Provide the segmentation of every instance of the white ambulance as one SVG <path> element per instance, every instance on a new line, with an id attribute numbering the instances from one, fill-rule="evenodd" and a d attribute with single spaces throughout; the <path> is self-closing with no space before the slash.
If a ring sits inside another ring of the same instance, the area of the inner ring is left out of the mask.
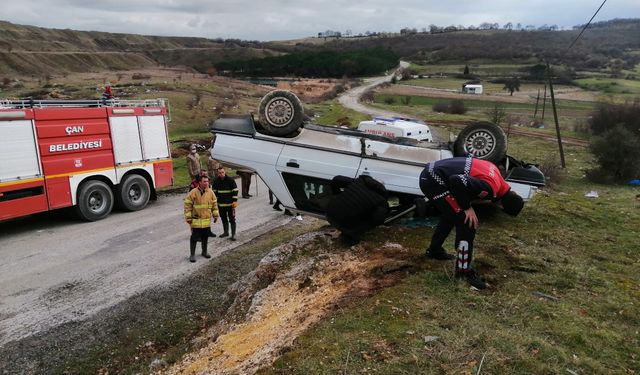
<path id="1" fill-rule="evenodd" d="M 357 129 L 368 134 L 383 136 L 390 138 L 404 137 L 414 139 L 419 141 L 432 142 L 433 140 L 432 134 L 428 125 L 419 120 L 394 117 L 393 118 L 375 117 L 373 120 L 360 122 Z"/>

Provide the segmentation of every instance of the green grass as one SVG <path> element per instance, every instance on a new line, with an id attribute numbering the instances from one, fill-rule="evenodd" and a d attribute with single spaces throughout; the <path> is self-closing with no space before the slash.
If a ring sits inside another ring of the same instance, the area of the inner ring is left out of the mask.
<path id="1" fill-rule="evenodd" d="M 592 91 L 600 91 L 606 94 L 624 94 L 633 97 L 640 95 L 640 81 L 636 80 L 617 79 L 602 77 L 597 77 L 595 78 L 589 78 L 577 79 L 576 83 L 582 87 Z"/>
<path id="2" fill-rule="evenodd" d="M 463 102 L 466 107 L 472 109 L 488 109 L 498 105 L 506 109 L 530 111 L 532 114 L 535 108 L 535 103 L 514 103 L 488 100 L 464 99 Z M 556 108 L 564 110 L 586 110 L 591 111 L 594 107 L 594 103 L 590 102 L 570 100 L 556 100 Z M 453 99 L 423 96 L 410 96 L 410 105 L 417 105 L 432 106 L 438 103 L 448 103 Z M 375 96 L 374 103 L 383 104 L 390 99 L 399 105 L 406 96 L 398 95 L 381 94 Z M 539 111 L 542 106 L 542 101 L 539 102 Z M 551 105 L 548 101 L 547 106 L 550 110 Z"/>
<path id="3" fill-rule="evenodd" d="M 476 239 L 476 266 L 493 286 L 489 291 L 473 292 L 463 283 L 455 283 L 451 278 L 452 263 L 418 260 L 429 240 L 433 229 L 423 228 L 400 231 L 395 227 L 382 229 L 368 235 L 367 239 L 374 247 L 387 241 L 400 243 L 415 255 L 417 268 L 399 284 L 373 296 L 352 301 L 300 337 L 271 368 L 264 370 L 260 374 L 327 374 L 332 373 L 427 374 L 476 373 L 483 357 L 482 374 L 514 374 L 567 373 L 567 369 L 580 373 L 632 373 L 640 367 L 640 274 L 636 271 L 640 256 L 635 250 L 640 242 L 640 204 L 635 197 L 638 188 L 597 185 L 584 180 L 582 169 L 590 165 L 591 157 L 585 148 L 566 148 L 568 168 L 565 179 L 554 190 L 539 193 L 518 218 L 513 219 L 492 210 L 480 210 L 481 226 Z M 517 157 L 556 155 L 555 144 L 514 137 L 510 144 Z M 588 199 L 583 196 L 589 189 L 600 192 L 599 199 Z M 541 297 L 536 292 L 554 296 L 558 301 Z M 425 343 L 425 336 L 437 336 L 436 340 Z M 447 247 L 452 248 L 451 235 Z"/>
<path id="4" fill-rule="evenodd" d="M 530 64 L 510 64 L 484 63 L 479 61 L 469 63 L 470 74 L 481 77 L 492 76 L 520 76 L 524 74 L 520 69 L 529 67 L 537 63 L 532 61 Z M 411 64 L 410 68 L 418 72 L 418 74 L 435 75 L 448 75 L 463 74 L 465 65 L 464 63 L 459 64 L 443 64 L 425 65 Z"/>
<path id="5" fill-rule="evenodd" d="M 469 80 L 464 79 L 446 78 L 432 77 L 434 78 L 427 78 L 403 80 L 400 84 L 405 85 L 427 87 L 440 89 L 453 90 L 460 92 L 463 84 Z M 484 94 L 491 94 L 508 93 L 503 89 L 505 84 L 500 84 L 483 81 L 482 82 Z M 542 98 L 544 88 L 544 84 L 525 83 L 523 82 L 520 87 L 520 91 L 527 91 L 535 93 L 539 90 Z M 562 85 L 555 86 L 554 84 L 554 89 L 558 91 L 570 88 L 570 86 Z"/>
<path id="6" fill-rule="evenodd" d="M 489 120 L 488 112 L 496 105 L 502 107 L 508 115 L 512 117 L 514 122 L 526 127 L 533 119 L 535 105 L 524 103 L 507 103 L 488 101 L 462 100 L 468 111 L 462 115 L 433 112 L 433 105 L 439 103 L 448 103 L 453 99 L 418 96 L 410 96 L 410 102 L 408 106 L 403 105 L 402 101 L 407 96 L 399 95 L 380 94 L 375 96 L 372 106 L 378 108 L 408 114 L 417 118 L 423 119 L 428 122 L 452 122 L 475 121 L 485 121 Z M 559 100 L 557 106 L 560 126 L 566 136 L 581 137 L 587 136 L 585 131 L 587 119 L 591 114 L 594 103 L 568 100 Z M 545 129 L 531 129 L 541 133 L 555 133 L 551 105 L 547 102 L 545 117 Z M 542 105 L 540 104 L 536 118 L 540 121 L 542 112 Z M 393 100 L 393 104 L 387 104 L 389 99 Z"/>
<path id="7" fill-rule="evenodd" d="M 371 117 L 367 115 L 345 108 L 336 100 L 330 100 L 332 101 L 309 105 L 305 106 L 312 109 L 315 114 L 313 121 L 314 123 L 322 125 L 343 125 L 353 127 L 357 127 L 360 121 L 369 120 Z"/>

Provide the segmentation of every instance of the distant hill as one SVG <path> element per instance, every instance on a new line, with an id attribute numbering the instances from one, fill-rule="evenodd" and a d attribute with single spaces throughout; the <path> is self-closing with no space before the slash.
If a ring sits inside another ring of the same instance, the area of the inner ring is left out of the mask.
<path id="1" fill-rule="evenodd" d="M 620 59 L 625 62 L 626 68 L 631 69 L 640 62 L 640 19 L 618 19 L 596 23 L 590 26 L 571 49 L 567 50 L 582 29 L 578 26 L 572 30 L 476 30 L 468 30 L 434 33 L 415 33 L 406 35 L 392 34 L 381 34 L 374 37 L 330 39 L 320 46 L 316 41 L 290 42 L 286 44 L 267 44 L 268 48 L 289 52 L 313 51 L 320 47 L 338 50 L 350 50 L 377 47 L 389 48 L 406 60 L 424 64 L 435 64 L 451 61 L 455 62 L 476 61 L 539 61 L 543 59 L 549 59 L 551 63 L 568 65 L 576 69 L 603 69 L 609 64 L 611 59 Z"/>
<path id="2" fill-rule="evenodd" d="M 35 75 L 40 76 L 70 72 L 77 72 L 132 69 L 162 65 L 187 65 L 204 72 L 216 62 L 228 59 L 245 59 L 278 55 L 278 52 L 264 49 L 260 43 L 235 40 L 228 40 L 187 37 L 166 37 L 129 34 L 52 29 L 8 23 L 0 20 L 0 75 Z"/>
<path id="3" fill-rule="evenodd" d="M 554 63 L 566 64 L 576 69 L 605 69 L 614 58 L 622 60 L 626 68 L 631 69 L 640 62 L 640 19 L 601 21 L 591 25 L 576 44 L 567 52 L 568 47 L 578 34 L 580 29 L 555 31 L 485 30 L 468 30 L 437 33 L 390 34 L 381 34 L 371 37 L 328 39 L 312 39 L 282 42 L 265 42 L 182 37 L 165 37 L 128 34 L 51 29 L 20 25 L 0 21 L 0 76 L 31 75 L 42 76 L 61 73 L 132 69 L 164 65 L 169 66 L 184 65 L 205 73 L 221 62 L 258 59 L 283 55 L 331 50 L 336 52 L 361 51 L 376 48 L 387 49 L 408 60 L 423 64 L 434 64 L 452 61 L 458 62 L 471 61 L 539 61 L 545 58 Z"/>

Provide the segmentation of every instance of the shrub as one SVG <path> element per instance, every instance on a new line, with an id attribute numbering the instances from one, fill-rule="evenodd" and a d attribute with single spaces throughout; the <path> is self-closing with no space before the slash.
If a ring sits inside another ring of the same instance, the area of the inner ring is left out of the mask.
<path id="1" fill-rule="evenodd" d="M 590 148 L 596 159 L 598 167 L 588 172 L 587 177 L 598 182 L 621 182 L 626 180 L 640 177 L 640 154 L 637 149 L 640 142 L 640 101 L 636 100 L 634 102 L 622 104 L 601 103 L 591 117 L 589 124 L 591 130 L 595 136 L 591 141 Z"/>
<path id="2" fill-rule="evenodd" d="M 373 102 L 374 100 L 374 94 L 373 90 L 369 89 L 364 92 L 361 97 L 361 101 L 366 102 Z"/>
<path id="3" fill-rule="evenodd" d="M 384 103 L 388 105 L 396 104 L 395 103 L 395 98 L 391 97 L 385 97 L 383 100 Z"/>
<path id="4" fill-rule="evenodd" d="M 566 170 L 562 168 L 557 156 L 553 154 L 547 154 L 545 158 L 539 163 L 538 167 L 543 174 L 546 178 L 546 186 L 552 189 L 563 180 L 566 175 Z"/>
<path id="5" fill-rule="evenodd" d="M 593 138 L 590 145 L 590 149 L 594 155 L 599 166 L 595 171 L 591 171 L 588 175 L 592 178 L 599 177 L 600 182 L 605 182 L 602 178 L 610 177 L 613 181 L 622 182 L 631 179 L 640 177 L 640 155 L 638 152 L 638 144 L 640 144 L 640 137 L 633 133 L 623 124 L 619 123 L 606 131 L 599 136 Z"/>
<path id="6" fill-rule="evenodd" d="M 446 113 L 453 114 L 463 114 L 467 112 L 467 108 L 465 106 L 463 100 L 456 99 L 446 103 L 440 102 L 433 105 L 432 107 L 433 111 Z"/>
<path id="7" fill-rule="evenodd" d="M 457 100 L 452 100 L 450 104 L 450 112 L 448 113 L 455 114 L 463 114 L 467 112 L 467 108 L 465 106 L 463 101 L 462 100 L 456 99 Z"/>
<path id="8" fill-rule="evenodd" d="M 411 96 L 405 96 L 400 99 L 400 100 L 403 105 L 409 105 L 411 101 Z"/>
<path id="9" fill-rule="evenodd" d="M 489 122 L 499 125 L 504 121 L 507 115 L 504 106 L 498 103 L 495 103 L 493 107 L 485 112 L 488 118 Z"/>
<path id="10" fill-rule="evenodd" d="M 640 135 L 640 102 L 637 98 L 634 102 L 622 104 L 604 103 L 600 103 L 595 111 L 592 115 L 589 124 L 593 134 L 600 135 L 613 128 L 618 124 L 623 124 L 632 134 Z"/>
<path id="11" fill-rule="evenodd" d="M 435 104 L 434 104 L 432 108 L 434 112 L 448 113 L 449 108 L 447 103 L 440 102 Z"/>

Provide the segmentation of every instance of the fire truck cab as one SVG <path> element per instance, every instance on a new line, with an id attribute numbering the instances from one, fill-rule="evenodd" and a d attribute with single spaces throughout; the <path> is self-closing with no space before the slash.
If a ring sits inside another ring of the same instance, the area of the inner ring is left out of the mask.
<path id="1" fill-rule="evenodd" d="M 106 217 L 115 205 L 128 212 L 143 209 L 158 188 L 172 185 L 173 178 L 172 163 L 167 132 L 168 102 L 163 99 L 132 101 L 110 100 L 72 101 L 30 100 L 0 101 L 0 221 L 54 209 L 73 206 L 82 220 L 93 221 Z"/>

